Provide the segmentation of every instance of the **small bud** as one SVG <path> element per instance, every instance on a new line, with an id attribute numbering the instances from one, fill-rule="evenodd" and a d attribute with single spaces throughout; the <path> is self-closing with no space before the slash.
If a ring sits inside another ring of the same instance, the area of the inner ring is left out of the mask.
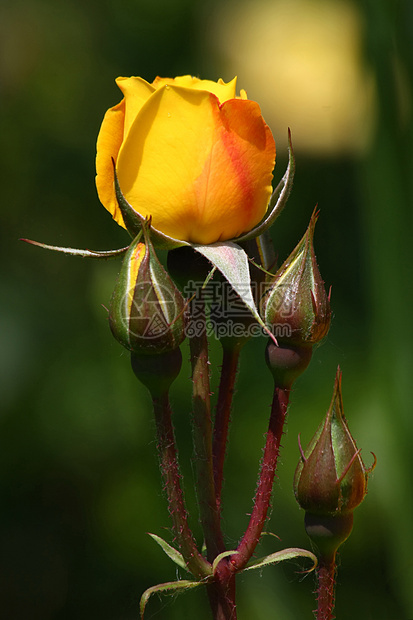
<path id="1" fill-rule="evenodd" d="M 320 546 L 320 542 L 338 547 L 350 534 L 352 525 L 352 512 L 363 500 L 367 492 L 367 483 L 368 475 L 373 468 L 366 469 L 361 458 L 360 453 L 350 433 L 343 411 L 341 388 L 341 372 L 338 368 L 333 397 L 327 414 L 304 453 L 300 445 L 301 458 L 296 470 L 294 480 L 294 493 L 299 504 L 306 512 L 306 527 L 308 535 Z"/>
<path id="2" fill-rule="evenodd" d="M 261 308 L 265 323 L 272 331 L 279 342 L 300 346 L 311 346 L 323 339 L 328 332 L 331 318 L 329 299 L 325 291 L 324 284 L 317 265 L 313 243 L 314 230 L 318 214 L 314 211 L 305 235 L 288 258 L 277 272 L 271 285 L 264 298 Z"/>
<path id="3" fill-rule="evenodd" d="M 133 241 L 125 257 L 111 301 L 109 317 L 112 333 L 121 344 L 134 353 L 139 354 L 160 354 L 174 349 L 180 345 L 185 336 L 184 311 L 185 303 L 181 294 L 157 258 L 146 228 L 144 228 L 144 242 L 141 242 L 139 236 Z"/>

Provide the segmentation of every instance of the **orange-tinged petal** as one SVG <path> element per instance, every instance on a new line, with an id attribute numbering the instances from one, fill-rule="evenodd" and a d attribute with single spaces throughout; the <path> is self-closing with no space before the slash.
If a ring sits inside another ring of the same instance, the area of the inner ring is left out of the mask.
<path id="1" fill-rule="evenodd" d="M 197 179 L 196 184 L 205 187 L 205 202 L 201 226 L 207 230 L 215 226 L 216 232 L 223 230 L 217 239 L 221 241 L 236 237 L 256 226 L 265 215 L 272 190 L 272 172 L 275 161 L 275 144 L 270 130 L 263 120 L 257 103 L 244 100 L 230 100 L 220 107 L 214 107 L 216 127 L 216 131 L 219 136 L 215 143 L 209 159 L 205 163 L 202 175 Z"/>
<path id="2" fill-rule="evenodd" d="M 167 84 L 172 85 L 179 86 L 196 90 L 203 90 L 216 95 L 221 103 L 236 97 L 236 77 L 228 83 L 226 83 L 221 79 L 216 82 L 208 80 L 204 80 L 188 75 L 172 78 L 163 78 L 157 77 L 153 83 L 154 87 L 158 89 Z"/>
<path id="3" fill-rule="evenodd" d="M 143 105 L 156 89 L 153 86 L 140 77 L 132 77 L 128 78 L 120 77 L 115 80 L 118 86 L 124 95 L 126 104 L 124 126 L 124 137 L 125 137 Z"/>
<path id="4" fill-rule="evenodd" d="M 100 200 L 106 209 L 110 212 L 117 223 L 124 227 L 123 219 L 117 203 L 114 186 L 114 174 L 112 160 L 116 161 L 123 140 L 124 128 L 125 106 L 124 98 L 120 103 L 107 111 L 104 117 L 98 137 L 97 142 L 96 171 L 97 171 L 96 182 L 97 189 Z"/>
<path id="5" fill-rule="evenodd" d="M 220 106 L 217 97 L 207 91 L 166 85 L 158 89 L 142 107 L 127 135 L 118 156 L 117 168 L 120 185 L 125 197 L 142 216 L 151 216 L 154 227 L 173 237 L 192 242 L 205 244 L 231 239 L 250 229 L 261 220 L 265 213 L 271 192 L 272 171 L 275 158 L 275 147 L 272 135 L 261 116 L 258 103 L 234 98 Z"/>

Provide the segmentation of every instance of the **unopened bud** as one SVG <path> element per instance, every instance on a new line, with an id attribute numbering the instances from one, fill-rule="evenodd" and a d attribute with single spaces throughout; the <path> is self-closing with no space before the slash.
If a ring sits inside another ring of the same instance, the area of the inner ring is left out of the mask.
<path id="1" fill-rule="evenodd" d="M 301 458 L 296 470 L 294 480 L 294 492 L 300 507 L 306 511 L 306 529 L 309 536 L 318 545 L 338 546 L 350 535 L 352 524 L 352 512 L 363 500 L 367 492 L 367 483 L 368 475 L 374 467 L 366 469 L 361 458 L 360 453 L 350 433 L 343 411 L 341 388 L 341 372 L 338 368 L 333 397 L 327 414 L 304 453 L 300 445 Z"/>
<path id="2" fill-rule="evenodd" d="M 294 250 L 277 272 L 272 283 L 263 300 L 261 307 L 263 317 L 266 324 L 272 331 L 279 342 L 299 346 L 311 346 L 323 339 L 328 332 L 331 318 L 329 299 L 325 291 L 324 284 L 317 265 L 313 243 L 314 230 L 318 212 L 314 211 L 305 234 Z"/>
<path id="3" fill-rule="evenodd" d="M 174 349 L 179 346 L 185 337 L 184 309 L 186 305 L 181 294 L 157 258 L 148 233 L 144 228 L 144 242 L 140 241 L 139 236 L 134 240 L 125 256 L 111 302 L 109 317 L 112 333 L 120 343 L 132 352 L 140 355 L 160 354 Z"/>

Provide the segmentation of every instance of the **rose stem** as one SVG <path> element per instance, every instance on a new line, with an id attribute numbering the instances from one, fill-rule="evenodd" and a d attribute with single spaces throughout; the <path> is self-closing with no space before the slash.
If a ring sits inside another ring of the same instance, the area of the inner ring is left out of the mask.
<path id="1" fill-rule="evenodd" d="M 335 616 L 333 615 L 335 594 L 336 570 L 335 552 L 330 555 L 320 555 L 317 571 L 318 586 L 317 595 L 318 606 L 317 611 L 317 620 L 332 620 Z"/>
<path id="2" fill-rule="evenodd" d="M 222 553 L 225 549 L 216 499 L 213 469 L 212 442 L 212 426 L 210 406 L 209 364 L 208 355 L 208 343 L 206 330 L 205 307 L 201 292 L 201 297 L 196 300 L 196 326 L 193 319 L 194 333 L 190 338 L 190 345 L 193 383 L 193 427 L 197 482 L 197 491 L 201 522 L 204 533 L 208 559 L 211 563 L 218 554 Z M 206 586 L 214 620 L 236 620 L 235 587 L 235 576 L 229 568 L 228 559 L 224 558 L 218 565 L 215 574 L 215 580 Z"/>
<path id="3" fill-rule="evenodd" d="M 168 499 L 169 510 L 173 523 L 174 532 L 179 544 L 180 550 L 191 573 L 196 577 L 201 579 L 210 574 L 210 565 L 203 557 L 198 550 L 192 533 L 188 524 L 188 518 L 184 500 L 179 469 L 171 411 L 168 392 L 167 391 L 157 396 L 153 395 L 153 403 L 157 434 L 157 441 L 161 467 Z"/>
<path id="4" fill-rule="evenodd" d="M 237 549 L 238 553 L 231 557 L 232 569 L 236 572 L 242 569 L 250 559 L 261 536 L 270 504 L 271 496 L 282 434 L 288 406 L 290 389 L 275 386 L 269 425 L 258 485 L 254 500 L 254 505 L 248 526 L 242 539 Z"/>
<path id="5" fill-rule="evenodd" d="M 240 352 L 240 347 L 227 347 L 223 344 L 223 358 L 214 427 L 213 444 L 213 462 L 215 489 L 217 506 L 218 511 L 221 512 L 221 499 L 224 463 L 225 459 L 231 408 Z"/>
<path id="6" fill-rule="evenodd" d="M 197 480 L 197 491 L 201 522 L 204 533 L 208 559 L 211 563 L 217 555 L 225 550 L 219 519 L 216 501 L 213 471 L 212 442 L 212 432 L 209 373 L 208 344 L 206 331 L 205 308 L 202 296 L 196 299 L 196 325 L 193 319 L 194 333 L 190 338 L 190 346 L 193 384 L 193 431 Z"/>

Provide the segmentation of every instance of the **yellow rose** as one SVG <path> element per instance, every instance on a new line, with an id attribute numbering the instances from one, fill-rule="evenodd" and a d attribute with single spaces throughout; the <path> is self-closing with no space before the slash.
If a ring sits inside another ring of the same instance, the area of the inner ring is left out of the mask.
<path id="1" fill-rule="evenodd" d="M 186 75 L 174 79 L 158 78 L 151 84 L 139 77 L 119 78 L 116 81 L 124 96 L 121 102 L 106 113 L 98 136 L 96 166 L 97 172 L 96 183 L 100 201 L 119 224 L 125 226 L 116 200 L 112 159 L 116 162 L 116 169 L 122 193 L 135 210 L 144 218 L 151 216 L 153 227 L 171 237 L 193 243 L 206 244 L 233 239 L 255 227 L 265 215 L 271 194 L 272 171 L 275 163 L 275 143 L 270 130 L 262 118 L 258 103 L 247 100 L 245 92 L 236 97 L 236 78 L 229 83 L 201 80 Z"/>

